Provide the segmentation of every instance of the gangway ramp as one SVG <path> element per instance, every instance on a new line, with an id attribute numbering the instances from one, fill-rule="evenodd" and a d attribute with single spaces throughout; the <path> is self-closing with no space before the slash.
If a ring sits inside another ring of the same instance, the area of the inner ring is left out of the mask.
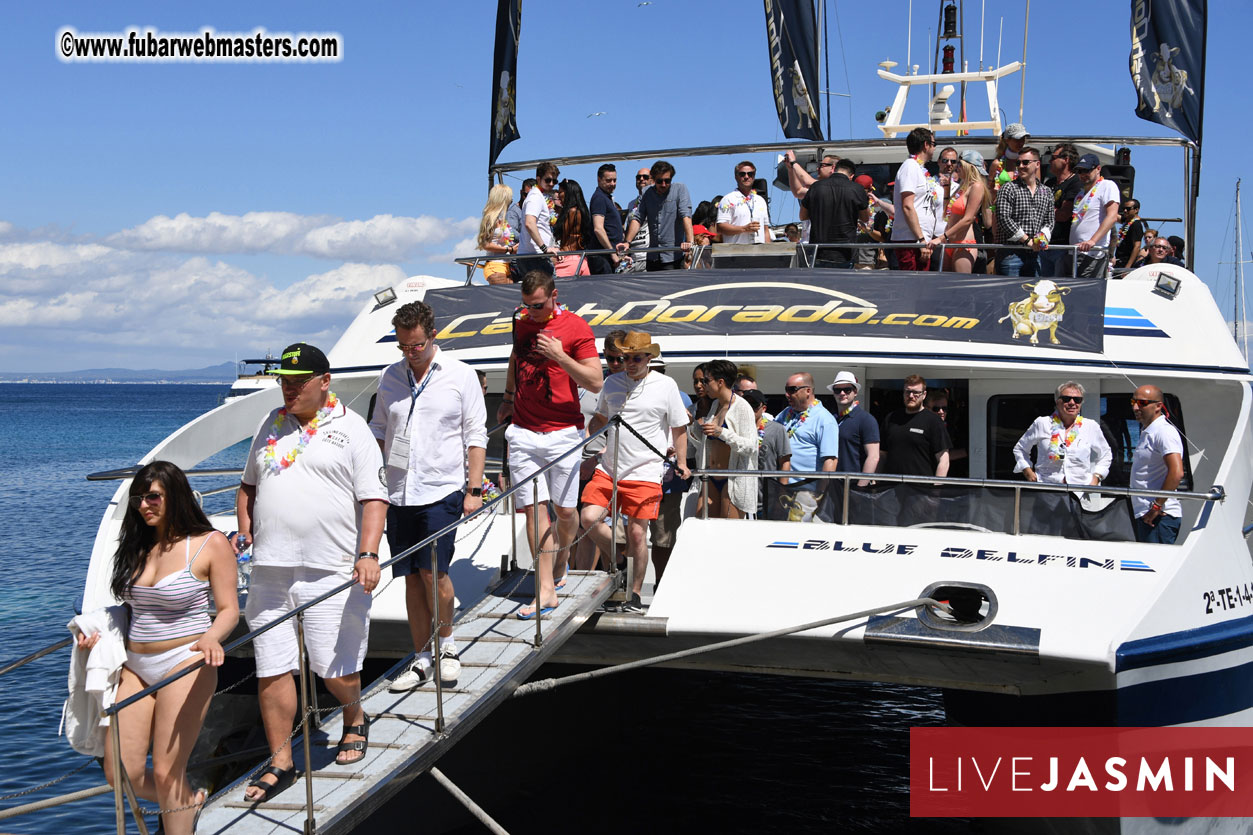
<path id="1" fill-rule="evenodd" d="M 339 710 L 310 736 L 314 813 L 317 833 L 349 832 L 414 778 L 426 772 L 436 761 L 506 699 L 579 629 L 616 588 L 616 578 L 603 572 L 570 572 L 557 609 L 541 617 L 542 639 L 537 646 L 535 621 L 518 620 L 515 613 L 533 599 L 533 575 L 516 570 L 502 577 L 479 603 L 454 623 L 454 634 L 463 668 L 457 682 L 443 684 L 444 732 L 436 733 L 438 706 L 434 681 L 408 693 L 388 693 L 386 679 L 370 685 L 362 705 L 370 719 L 369 748 L 363 760 L 344 766 L 335 764 L 336 746 L 341 736 L 342 718 Z M 303 736 L 297 735 L 292 742 L 299 780 L 264 804 L 244 801 L 247 776 L 218 792 L 208 801 L 197 826 L 197 833 L 304 833 L 307 816 Z M 388 672 L 388 680 L 410 662 L 411 656 Z"/>

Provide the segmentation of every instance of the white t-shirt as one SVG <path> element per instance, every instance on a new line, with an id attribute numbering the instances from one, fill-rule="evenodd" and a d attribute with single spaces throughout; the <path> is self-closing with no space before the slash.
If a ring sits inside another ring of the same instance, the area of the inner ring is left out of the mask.
<path id="1" fill-rule="evenodd" d="M 1167 476 L 1166 455 L 1173 453 L 1179 454 L 1182 460 L 1183 446 L 1181 437 L 1177 429 L 1161 415 L 1147 427 L 1142 429 L 1133 458 L 1130 485 L 1131 489 L 1156 490 L 1162 486 Z M 1151 497 L 1132 496 L 1133 515 L 1138 518 L 1148 512 L 1153 501 Z M 1162 514 L 1173 517 L 1181 517 L 1181 505 L 1177 498 L 1166 498 Z"/>
<path id="2" fill-rule="evenodd" d="M 253 560 L 255 565 L 301 567 L 337 570 L 349 569 L 356 561 L 363 500 L 388 500 L 381 476 L 382 459 L 377 443 L 363 418 L 339 403 L 288 468 L 275 473 L 266 462 L 267 439 L 272 433 L 276 435 L 275 460 L 281 460 L 297 446 L 303 431 L 297 418 L 285 415 L 276 431 L 277 408 L 263 420 L 250 448 L 241 482 L 256 486 L 256 500 L 253 512 Z"/>
<path id="3" fill-rule="evenodd" d="M 746 232 L 722 237 L 724 243 L 737 244 L 767 243 L 768 239 L 769 220 L 767 203 L 758 193 L 752 191 L 747 198 L 740 190 L 736 189 L 723 197 L 718 206 L 717 223 L 727 223 L 737 226 L 743 226 L 755 221 L 761 223 L 756 233 Z"/>
<path id="4" fill-rule="evenodd" d="M 666 375 L 650 371 L 641 381 L 631 380 L 624 371 L 606 377 L 595 412 L 608 419 L 621 414 L 624 421 L 663 454 L 672 444 L 671 429 L 686 427 L 688 420 L 688 413 L 682 402 L 677 383 Z M 628 430 L 621 430 L 620 445 L 621 469 L 616 468 L 614 456 L 616 428 L 607 433 L 607 442 L 598 469 L 624 480 L 662 483 L 663 461 Z"/>
<path id="5" fill-rule="evenodd" d="M 1103 178 L 1093 187 L 1089 187 L 1076 199 L 1072 212 L 1073 221 L 1070 231 L 1069 244 L 1077 244 L 1089 239 L 1099 228 L 1106 205 L 1111 202 L 1118 203 L 1122 198 L 1118 187 L 1113 181 Z M 1094 246 L 1108 246 L 1111 232 L 1107 232 Z"/>
<path id="6" fill-rule="evenodd" d="M 553 220 L 556 216 L 549 204 L 545 194 L 536 186 L 529 191 L 523 205 L 524 219 L 524 228 L 520 231 L 519 254 L 533 254 L 539 251 L 525 227 L 525 219 L 529 216 L 536 216 L 538 231 L 542 243 L 550 248 L 554 247 Z"/>
<path id="7" fill-rule="evenodd" d="M 905 217 L 902 207 L 903 195 L 911 192 L 914 196 L 914 206 L 923 238 L 934 237 L 941 217 L 941 187 L 938 180 L 930 175 L 923 166 L 911 157 L 903 162 L 897 172 L 894 189 L 894 221 L 891 241 L 912 241 L 917 240 Z"/>
<path id="8" fill-rule="evenodd" d="M 384 441 L 387 488 L 391 505 L 416 506 L 431 504 L 466 486 L 465 453 L 469 447 L 487 448 L 486 412 L 480 384 L 474 370 L 464 362 L 448 357 L 437 347 L 427 375 L 421 380 L 413 379 L 406 359 L 389 366 L 380 376 L 376 406 L 369 425 L 374 438 Z M 392 466 L 392 450 L 398 436 L 410 439 L 406 467 Z"/>

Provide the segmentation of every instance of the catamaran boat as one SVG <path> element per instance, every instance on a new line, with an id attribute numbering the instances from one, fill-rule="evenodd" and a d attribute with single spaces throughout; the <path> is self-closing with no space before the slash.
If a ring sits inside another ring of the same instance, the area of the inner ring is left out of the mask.
<path id="1" fill-rule="evenodd" d="M 1114 280 L 1059 277 L 1045 281 L 982 275 L 815 269 L 810 245 L 712 246 L 712 268 L 560 280 L 560 301 L 590 324 L 598 339 L 614 328 L 646 330 L 663 346 L 667 373 L 685 386 L 698 363 L 725 357 L 756 378 L 774 413 L 789 375 L 809 371 L 819 391 L 842 370 L 861 380 L 861 404 L 877 419 L 899 406 L 903 378 L 914 373 L 949 393 L 949 429 L 966 454 L 963 472 L 940 481 L 884 475 L 862 488 L 853 477 L 830 474 L 837 510 L 828 522 L 705 519 L 695 508 L 702 478 L 696 479 L 663 581 L 647 584 L 645 615 L 590 609 L 530 648 L 552 660 L 600 667 L 692 650 L 665 663 L 688 668 L 901 683 L 942 688 L 950 722 L 986 725 L 1243 725 L 1253 718 L 1253 561 L 1247 539 L 1253 472 L 1253 376 L 1205 282 L 1183 266 L 1149 265 Z M 367 416 L 381 371 L 399 358 L 391 317 L 406 302 L 424 300 L 435 308 L 441 350 L 487 373 L 489 416 L 501 401 L 519 289 L 472 283 L 476 259 L 464 259 L 465 281 L 419 276 L 379 290 L 331 349 L 332 388 L 349 407 Z M 249 440 L 281 398 L 275 386 L 262 386 L 193 420 L 143 455 L 139 462 L 166 459 L 190 472 L 218 529 L 235 531 L 233 492 Z M 1063 486 L 1029 483 L 1014 474 L 1013 446 L 1035 417 L 1051 413 L 1055 387 L 1071 379 L 1085 386 L 1082 418 L 1100 423 L 1114 451 L 1110 477 L 1080 505 Z M 1182 532 L 1174 545 L 1137 543 L 1131 535 L 1128 476 L 1140 429 L 1128 402 L 1137 386 L 1157 384 L 1185 441 Z M 451 571 L 461 607 L 455 629 L 461 646 L 506 579 L 526 572 L 531 557 L 508 494 L 454 532 L 459 545 Z M 84 611 L 113 603 L 107 584 L 134 467 L 96 475 L 120 480 L 99 524 L 83 594 Z M 390 583 L 374 595 L 370 651 L 375 658 L 404 659 L 410 652 L 402 584 Z M 811 142 L 796 153 L 808 168 L 830 152 L 888 173 L 903 158 L 903 142 L 888 137 L 870 142 Z M 730 146 L 556 158 L 564 166 L 713 154 L 781 153 L 796 143 Z M 1108 163 L 1126 164 L 1128 147 L 1193 147 L 1183 140 L 1110 137 L 1035 137 L 1040 148 L 1068 140 Z M 623 588 L 622 573 L 596 580 L 596 604 Z M 959 135 L 950 144 L 992 155 L 993 139 Z M 729 640 L 775 633 L 767 639 L 704 653 L 698 649 Z M 397 781 L 424 763 L 412 758 L 383 771 Z M 241 813 L 212 820 L 272 832 Z M 492 175 L 533 169 L 537 160 L 494 166 Z M 522 683 L 497 678 L 483 704 Z M 319 830 L 361 819 L 350 815 L 319 821 Z M 489 461 L 503 457 L 498 432 L 489 447 Z"/>

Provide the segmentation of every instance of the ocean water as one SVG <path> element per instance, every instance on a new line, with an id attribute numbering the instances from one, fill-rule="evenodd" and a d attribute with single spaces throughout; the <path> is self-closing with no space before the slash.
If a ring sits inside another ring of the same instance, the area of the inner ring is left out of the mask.
<path id="1" fill-rule="evenodd" d="M 694 827 L 731 832 L 963 832 L 964 821 L 911 821 L 908 816 L 908 727 L 943 723 L 940 693 L 928 689 L 775 677 L 646 670 L 510 702 L 484 721 L 440 766 L 513 833 L 689 831 Z M 226 386 L 0 384 L 0 431 L 6 439 L 6 478 L 0 481 L 0 527 L 7 547 L 0 551 L 0 662 L 7 662 L 63 638 L 81 590 L 95 530 L 116 482 L 86 482 L 87 473 L 132 465 L 167 434 L 221 402 Z M 56 734 L 66 690 L 69 650 L 62 650 L 0 678 L 0 736 L 7 744 L 0 771 L 0 809 L 104 783 L 95 763 L 55 785 L 21 798 L 6 797 L 62 776 L 85 762 Z M 458 832 L 484 831 L 423 776 L 361 828 L 422 818 Z M 2 832 L 71 834 L 114 832 L 112 795 L 0 822 Z M 561 675 L 570 669 L 553 665 L 540 675 Z"/>

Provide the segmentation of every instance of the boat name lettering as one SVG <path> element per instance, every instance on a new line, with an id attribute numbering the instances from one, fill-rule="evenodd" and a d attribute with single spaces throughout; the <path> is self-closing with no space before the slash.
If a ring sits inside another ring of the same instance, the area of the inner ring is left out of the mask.
<path id="1" fill-rule="evenodd" d="M 1020 552 L 1016 550 L 976 549 L 959 546 L 942 547 L 936 552 L 920 550 L 920 545 L 913 543 L 874 542 L 818 539 L 800 540 L 775 540 L 765 546 L 769 549 L 832 551 L 846 553 L 862 553 L 880 555 L 903 555 L 936 556 L 948 559 L 972 559 L 993 562 L 1003 562 L 1024 565 L 1053 565 L 1077 569 L 1097 569 L 1155 573 L 1155 570 L 1142 561 L 1066 554 Z M 1224 608 L 1240 605 L 1253 606 L 1253 582 L 1244 586 L 1204 593 L 1209 607 L 1216 598 Z M 1236 600 L 1227 606 L 1222 600 Z M 1235 598 L 1224 597 L 1229 591 Z"/>

